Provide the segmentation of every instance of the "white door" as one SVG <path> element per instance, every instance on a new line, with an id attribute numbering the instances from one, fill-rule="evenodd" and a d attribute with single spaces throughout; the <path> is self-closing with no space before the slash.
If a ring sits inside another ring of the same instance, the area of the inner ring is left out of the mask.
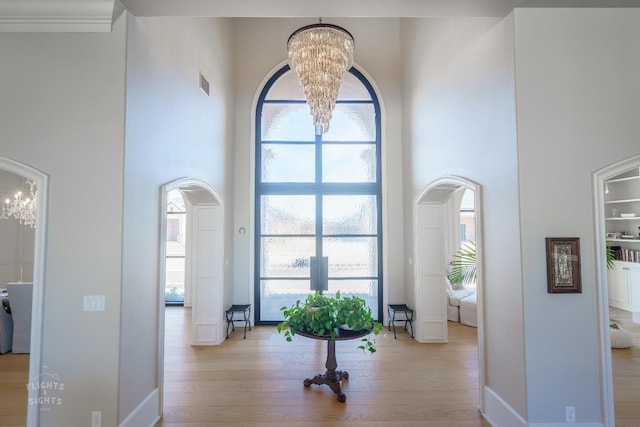
<path id="1" fill-rule="evenodd" d="M 446 306 L 446 289 L 444 275 L 445 271 L 444 246 L 446 207 L 441 204 L 418 204 L 416 218 L 417 222 L 416 271 L 416 339 L 420 342 L 448 342 L 448 337 Z"/>
<path id="2" fill-rule="evenodd" d="M 195 205 L 193 209 L 192 222 L 193 238 L 191 244 L 194 262 L 191 264 L 193 269 L 192 277 L 193 281 L 192 314 L 192 345 L 213 345 L 220 344 L 224 339 L 223 330 L 223 315 L 221 307 L 223 278 L 222 273 L 223 254 L 222 249 L 223 234 L 222 209 L 221 205 Z"/>

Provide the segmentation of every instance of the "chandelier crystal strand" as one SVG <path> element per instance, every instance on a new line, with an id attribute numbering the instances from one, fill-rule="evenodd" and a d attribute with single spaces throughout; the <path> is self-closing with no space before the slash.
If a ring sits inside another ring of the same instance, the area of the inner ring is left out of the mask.
<path id="1" fill-rule="evenodd" d="M 5 199 L 5 204 L 2 209 L 2 215 L 0 215 L 0 219 L 8 219 L 12 217 L 18 219 L 21 224 L 30 226 L 34 228 L 36 223 L 37 203 L 37 184 L 35 181 L 27 180 L 26 183 L 30 188 L 29 196 L 25 199 L 22 198 L 22 192 L 17 192 L 14 196 L 13 200 L 9 199 Z"/>
<path id="2" fill-rule="evenodd" d="M 288 41 L 288 55 L 291 67 L 297 74 L 301 83 L 314 123 L 316 135 L 325 134 L 329 129 L 329 123 L 338 95 L 344 74 L 353 64 L 354 40 L 351 34 L 343 28 L 333 25 L 320 23 L 300 28 L 291 35 Z"/>

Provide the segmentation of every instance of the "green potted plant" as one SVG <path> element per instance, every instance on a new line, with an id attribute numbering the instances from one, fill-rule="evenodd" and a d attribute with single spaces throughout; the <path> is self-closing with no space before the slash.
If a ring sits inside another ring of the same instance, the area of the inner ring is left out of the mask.
<path id="1" fill-rule="evenodd" d="M 303 304 L 299 300 L 290 307 L 281 307 L 285 319 L 277 325 L 278 332 L 283 333 L 287 341 L 291 341 L 296 332 L 302 332 L 320 337 L 336 338 L 338 328 L 356 331 L 368 330 L 377 335 L 384 326 L 373 318 L 371 310 L 367 305 L 365 300 L 356 296 L 347 297 L 343 298 L 338 290 L 334 298 L 317 292 L 308 296 Z M 358 347 L 373 354 L 376 350 L 375 343 L 365 336 Z"/>
<path id="2" fill-rule="evenodd" d="M 607 268 L 609 269 L 613 268 L 615 259 L 615 251 L 611 246 L 607 246 L 606 249 L 606 256 Z"/>
<path id="3" fill-rule="evenodd" d="M 287 341 L 291 341 L 296 331 L 300 331 L 322 337 L 327 336 L 335 339 L 336 333 L 335 329 L 339 327 L 335 320 L 336 304 L 336 298 L 329 297 L 318 292 L 308 295 L 304 303 L 299 300 L 290 307 L 282 307 L 281 310 L 285 320 L 277 325 L 278 332 L 283 332 Z M 339 293 L 335 296 L 339 297 Z"/>
<path id="4" fill-rule="evenodd" d="M 465 289 L 467 285 L 476 281 L 477 275 L 477 259 L 475 242 L 469 241 L 454 254 L 449 266 L 448 278 L 454 290 Z"/>
<path id="5" fill-rule="evenodd" d="M 336 317 L 336 321 L 342 329 L 355 331 L 370 330 L 376 335 L 382 330 L 383 326 L 373 318 L 371 310 L 364 299 L 356 296 L 351 296 L 338 299 Z M 364 352 L 368 351 L 373 354 L 376 350 L 375 345 L 367 336 L 361 339 L 362 344 L 358 347 Z"/>
<path id="6" fill-rule="evenodd" d="M 609 319 L 609 324 L 610 328 L 615 329 L 620 329 L 621 327 L 621 323 L 619 320 L 612 318 Z"/>

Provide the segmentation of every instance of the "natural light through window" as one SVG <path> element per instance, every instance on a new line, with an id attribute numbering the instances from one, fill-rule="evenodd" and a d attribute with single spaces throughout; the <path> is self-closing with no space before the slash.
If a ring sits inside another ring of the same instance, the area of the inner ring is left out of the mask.
<path id="1" fill-rule="evenodd" d="M 282 318 L 280 308 L 294 304 L 297 299 L 303 300 L 310 291 L 310 256 L 327 256 L 329 261 L 329 293 L 354 294 L 366 299 L 377 318 L 381 308 L 382 273 L 381 268 L 381 177 L 379 105 L 371 86 L 356 69 L 346 73 L 330 125 L 329 131 L 323 135 L 316 135 L 300 85 L 295 74 L 287 66 L 275 73 L 266 85 L 259 99 L 256 117 L 256 237 L 255 270 L 257 323 L 277 322 Z"/>
<path id="2" fill-rule="evenodd" d="M 476 231 L 474 192 L 471 190 L 467 189 L 462 198 L 460 210 L 460 230 L 461 248 L 475 253 Z M 466 287 L 470 289 L 475 289 L 476 285 L 475 281 L 467 284 Z"/>
<path id="3" fill-rule="evenodd" d="M 167 201 L 166 224 L 167 222 L 166 240 L 165 300 L 166 304 L 184 304 L 185 292 L 185 254 L 186 218 L 185 205 L 181 193 L 177 190 L 173 190 L 168 193 Z"/>

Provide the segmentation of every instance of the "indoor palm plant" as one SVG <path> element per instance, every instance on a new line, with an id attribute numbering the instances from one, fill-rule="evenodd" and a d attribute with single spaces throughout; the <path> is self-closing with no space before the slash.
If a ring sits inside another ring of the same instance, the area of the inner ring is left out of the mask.
<path id="1" fill-rule="evenodd" d="M 463 246 L 453 255 L 453 259 L 449 265 L 448 279 L 451 284 L 453 289 L 463 289 L 469 284 L 476 282 L 477 274 L 477 259 L 475 242 L 469 241 Z"/>
<path id="2" fill-rule="evenodd" d="M 290 307 L 281 307 L 285 319 L 277 325 L 278 332 L 283 332 L 287 341 L 291 341 L 296 332 L 302 332 L 320 337 L 328 337 L 335 340 L 339 329 L 358 331 L 368 330 L 377 335 L 384 326 L 373 318 L 371 310 L 367 305 L 365 300 L 356 296 L 342 297 L 339 291 L 333 297 L 322 294 L 318 292 L 308 295 L 304 303 L 299 300 Z M 363 337 L 358 348 L 373 354 L 376 350 L 374 343 L 367 337 Z"/>
<path id="3" fill-rule="evenodd" d="M 615 259 L 616 261 L 615 254 L 615 249 L 610 246 L 606 246 L 606 256 L 607 268 L 609 269 L 613 268 L 614 264 Z"/>

